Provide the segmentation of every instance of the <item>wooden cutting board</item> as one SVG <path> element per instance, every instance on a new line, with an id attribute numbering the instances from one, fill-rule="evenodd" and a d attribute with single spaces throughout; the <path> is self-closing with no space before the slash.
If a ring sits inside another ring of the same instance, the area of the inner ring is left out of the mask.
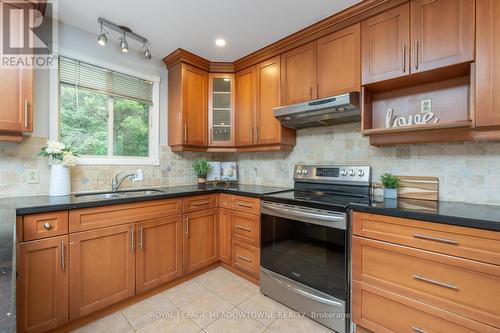
<path id="1" fill-rule="evenodd" d="M 413 199 L 425 200 L 438 201 L 439 195 L 439 178 L 435 177 L 417 176 L 397 176 L 400 180 L 401 186 L 398 191 L 398 197 L 402 198 Z"/>
<path id="2" fill-rule="evenodd" d="M 415 176 L 397 176 L 400 180 L 400 184 L 401 186 L 398 191 L 398 198 L 425 200 L 438 201 L 439 195 L 439 177 Z M 375 188 L 383 188 L 382 183 L 374 183 L 373 186 Z"/>

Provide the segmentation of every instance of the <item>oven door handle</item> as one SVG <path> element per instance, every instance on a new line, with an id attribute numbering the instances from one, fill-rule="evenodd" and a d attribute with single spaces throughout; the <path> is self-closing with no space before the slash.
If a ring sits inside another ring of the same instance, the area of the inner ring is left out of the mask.
<path id="1" fill-rule="evenodd" d="M 317 219 L 322 221 L 337 222 L 344 222 L 346 218 L 342 215 L 330 215 L 315 213 L 306 212 L 299 210 L 293 210 L 282 207 L 280 207 L 270 204 L 264 202 L 263 207 L 272 211 L 285 214 L 291 217 L 301 217 Z"/>
<path id="2" fill-rule="evenodd" d="M 270 275 L 265 272 L 262 272 L 270 277 L 283 287 L 293 291 L 315 301 L 325 304 L 338 307 L 343 307 L 343 304 L 342 304 L 338 302 L 321 297 L 310 293 L 299 288 L 293 286 Z"/>

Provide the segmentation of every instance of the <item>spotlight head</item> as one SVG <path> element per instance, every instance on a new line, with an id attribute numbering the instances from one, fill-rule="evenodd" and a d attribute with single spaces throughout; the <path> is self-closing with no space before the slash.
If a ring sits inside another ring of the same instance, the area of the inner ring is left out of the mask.
<path id="1" fill-rule="evenodd" d="M 143 49 L 145 59 L 148 60 L 149 60 L 153 57 L 152 56 L 150 49 L 146 46 L 144 44 L 144 51 Z"/>
<path id="2" fill-rule="evenodd" d="M 121 52 L 126 53 L 128 52 L 128 44 L 125 37 L 125 33 L 123 37 L 123 38 L 120 39 L 120 46 Z"/>
<path id="3" fill-rule="evenodd" d="M 98 37 L 97 42 L 99 45 L 104 46 L 107 44 L 107 40 L 106 33 L 101 33 Z"/>

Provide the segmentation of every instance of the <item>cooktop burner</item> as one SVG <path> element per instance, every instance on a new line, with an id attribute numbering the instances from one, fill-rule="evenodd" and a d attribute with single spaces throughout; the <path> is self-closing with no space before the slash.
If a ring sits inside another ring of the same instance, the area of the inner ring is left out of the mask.
<path id="1" fill-rule="evenodd" d="M 270 194 L 263 196 L 263 200 L 278 202 L 288 204 L 330 209 L 345 211 L 350 203 L 363 203 L 368 204 L 370 200 L 371 171 L 370 167 L 364 166 L 344 166 L 340 165 L 326 166 L 296 165 L 294 172 L 294 178 L 295 182 L 294 189 L 287 191 Z"/>

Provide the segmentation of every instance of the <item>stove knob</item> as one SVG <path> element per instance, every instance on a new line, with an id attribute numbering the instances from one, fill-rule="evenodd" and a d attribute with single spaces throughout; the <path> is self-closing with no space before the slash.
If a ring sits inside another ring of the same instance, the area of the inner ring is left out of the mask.
<path id="1" fill-rule="evenodd" d="M 363 177 L 365 173 L 364 172 L 364 171 L 360 169 L 359 171 L 358 169 L 358 176 Z"/>
<path id="2" fill-rule="evenodd" d="M 350 170 L 349 173 L 350 176 L 355 176 L 356 174 L 357 173 L 353 170 Z"/>
<path id="3" fill-rule="evenodd" d="M 348 173 L 347 170 L 343 169 L 341 172 L 342 177 L 343 176 L 347 176 Z"/>
<path id="4" fill-rule="evenodd" d="M 308 170 L 307 169 L 303 169 L 302 173 L 303 175 L 307 175 L 308 174 Z"/>
<path id="5" fill-rule="evenodd" d="M 302 173 L 302 169 L 297 169 L 296 173 L 299 175 L 303 174 Z"/>

